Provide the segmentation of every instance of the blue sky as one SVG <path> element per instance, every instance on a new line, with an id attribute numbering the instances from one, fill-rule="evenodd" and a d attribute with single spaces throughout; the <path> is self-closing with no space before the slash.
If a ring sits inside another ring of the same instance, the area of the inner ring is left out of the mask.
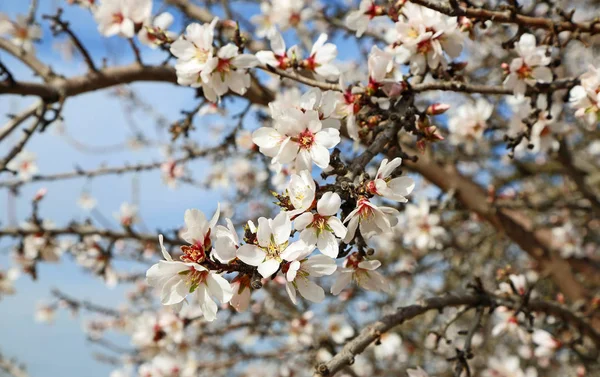
<path id="1" fill-rule="evenodd" d="M 59 264 L 41 264 L 39 268 L 39 281 L 33 281 L 27 276 L 22 276 L 16 283 L 17 294 L 0 300 L 0 352 L 7 357 L 14 357 L 26 364 L 31 376 L 107 376 L 112 368 L 95 360 L 91 352 L 99 350 L 86 340 L 81 328 L 85 315 L 73 319 L 66 311 L 60 311 L 54 324 L 46 325 L 33 322 L 36 303 L 50 297 L 50 288 L 57 288 L 72 296 L 115 307 L 125 302 L 124 293 L 129 287 L 108 289 L 101 280 L 87 274 L 67 258 Z M 104 216 L 112 221 L 112 213 L 117 211 L 122 202 L 132 200 L 132 175 L 99 177 L 91 181 L 79 179 L 53 183 L 35 183 L 24 186 L 16 203 L 16 211 L 19 221 L 24 220 L 30 213 L 29 200 L 40 187 L 48 187 L 48 195 L 42 204 L 40 215 L 62 225 L 71 219 L 82 220 L 88 215 L 76 206 L 76 200 L 84 187 L 98 199 L 100 209 Z M 124 143 L 132 134 L 120 103 L 108 90 L 79 96 L 67 101 L 64 110 L 65 126 L 70 136 L 80 141 L 99 147 Z M 140 191 L 140 213 L 149 229 L 170 228 L 182 224 L 185 208 L 198 208 L 212 213 L 219 196 L 188 185 L 181 186 L 174 192 L 162 184 L 158 171 L 138 174 Z M 66 143 L 51 126 L 44 134 L 35 134 L 26 148 L 37 154 L 40 171 L 47 174 L 72 170 L 75 165 L 88 170 L 102 165 L 121 166 L 126 162 L 131 163 L 156 161 L 162 158 L 157 148 L 133 152 L 129 150 L 108 154 L 91 154 L 78 151 Z M 118 56 L 118 63 L 125 64 L 133 60 L 125 43 L 117 37 L 106 40 L 98 34 L 94 20 L 87 11 L 61 3 L 65 8 L 65 17 L 100 65 L 102 57 Z M 171 121 L 180 119 L 180 109 L 192 109 L 196 104 L 192 90 L 164 84 L 137 84 L 132 87 L 149 103 Z M 84 68 L 80 62 L 65 63 L 53 46 L 53 40 L 46 22 L 42 22 L 44 29 L 43 43 L 36 46 L 39 58 L 48 63 L 58 72 L 68 76 L 84 73 Z M 5 123 L 6 115 L 28 107 L 36 99 L 2 95 L 0 99 L 0 123 Z M 33 81 L 38 79 L 23 65 L 0 50 L 0 60 L 10 68 L 17 80 Z M 24 0 L 1 0 L 0 11 L 12 17 L 27 10 L 29 2 Z M 140 131 L 152 139 L 156 139 L 155 122 L 142 114 L 133 114 Z M 13 264 L 9 250 L 12 240 L 0 238 L 0 268 L 5 269 Z M 6 190 L 0 190 L 0 222 L 5 225 L 8 221 L 5 206 L 10 199 Z M 203 129 L 219 120 L 211 116 L 196 122 L 198 131 L 192 136 L 201 139 Z M 206 163 L 198 162 L 188 166 L 196 178 L 206 174 Z M 42 0 L 38 15 L 51 13 L 57 1 Z M 12 135 L 10 139 L 0 145 L 0 155 L 4 156 L 18 135 Z M 158 61 L 164 57 L 145 48 L 144 55 L 149 61 Z M 11 178 L 6 174 L 2 174 L 0 180 Z M 135 271 L 143 271 L 143 266 L 136 266 Z M 163 142 L 169 137 L 162 132 Z"/>

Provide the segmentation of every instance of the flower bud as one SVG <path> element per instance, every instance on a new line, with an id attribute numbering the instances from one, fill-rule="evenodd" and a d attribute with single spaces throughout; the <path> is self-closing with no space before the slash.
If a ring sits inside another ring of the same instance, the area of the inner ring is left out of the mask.
<path id="1" fill-rule="evenodd" d="M 439 115 L 444 113 L 448 110 L 449 110 L 451 106 L 447 104 L 441 103 L 436 103 L 431 105 L 427 108 L 426 113 L 428 115 Z"/>

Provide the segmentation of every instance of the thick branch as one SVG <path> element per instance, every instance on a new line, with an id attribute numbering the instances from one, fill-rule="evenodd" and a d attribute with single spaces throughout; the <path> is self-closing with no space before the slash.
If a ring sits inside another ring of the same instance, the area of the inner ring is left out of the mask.
<path id="1" fill-rule="evenodd" d="M 578 23 L 570 21 L 554 21 L 548 18 L 527 16 L 519 14 L 515 14 L 509 10 L 503 11 L 495 11 L 478 8 L 472 8 L 461 6 L 454 8 L 441 2 L 432 0 L 409 0 L 412 2 L 437 11 L 450 16 L 465 16 L 474 20 L 490 20 L 497 23 L 510 23 L 532 28 L 538 28 L 547 29 L 555 32 L 570 31 L 575 31 L 594 34 L 600 33 L 600 24 L 596 22 L 592 22 Z"/>
<path id="2" fill-rule="evenodd" d="M 178 83 L 174 68 L 169 66 L 143 66 L 136 64 L 123 66 L 111 67 L 87 74 L 66 79 L 60 78 L 55 79 L 48 83 L 17 82 L 14 86 L 7 83 L 0 83 L 0 94 L 9 94 L 32 95 L 38 96 L 49 102 L 57 101 L 62 97 L 64 98 L 111 87 L 136 82 L 150 81 L 157 82 Z M 252 85 L 244 96 L 255 104 L 266 105 L 274 98 L 272 93 L 261 88 L 256 85 Z"/>
<path id="3" fill-rule="evenodd" d="M 405 159 L 405 165 L 410 169 L 417 172 L 444 191 L 454 190 L 456 199 L 460 201 L 466 208 L 476 213 L 485 219 L 519 246 L 538 262 L 541 270 L 549 275 L 562 292 L 572 300 L 587 299 L 588 294 L 583 286 L 576 279 L 573 271 L 568 261 L 561 258 L 551 251 L 555 248 L 551 231 L 547 229 L 534 229 L 532 220 L 519 211 L 503 208 L 499 209 L 489 202 L 487 194 L 481 187 L 471 180 L 461 175 L 453 165 L 439 165 L 428 156 L 424 154 L 415 162 Z"/>

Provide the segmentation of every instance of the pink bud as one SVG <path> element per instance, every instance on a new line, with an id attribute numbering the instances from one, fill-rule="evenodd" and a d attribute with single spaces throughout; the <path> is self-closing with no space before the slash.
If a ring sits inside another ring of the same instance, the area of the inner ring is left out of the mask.
<path id="1" fill-rule="evenodd" d="M 33 199 L 35 201 L 39 201 L 44 198 L 44 197 L 47 193 L 47 188 L 43 187 L 44 188 L 40 188 L 36 193 Z"/>
<path id="2" fill-rule="evenodd" d="M 431 105 L 427 108 L 426 113 L 429 115 L 439 115 L 444 113 L 448 110 L 449 110 L 451 106 L 447 104 L 440 103 L 436 103 Z"/>

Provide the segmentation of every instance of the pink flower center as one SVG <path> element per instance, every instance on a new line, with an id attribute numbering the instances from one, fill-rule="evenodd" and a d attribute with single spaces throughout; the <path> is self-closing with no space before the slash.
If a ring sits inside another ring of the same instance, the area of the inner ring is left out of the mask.
<path id="1" fill-rule="evenodd" d="M 211 244 L 210 235 L 211 231 L 210 228 L 205 236 L 203 241 L 196 240 L 195 244 L 191 245 L 185 245 L 181 247 L 183 254 L 180 258 L 183 262 L 190 263 L 199 263 L 203 262 L 206 258 L 206 250 L 211 249 Z"/>
<path id="2" fill-rule="evenodd" d="M 532 69 L 527 64 L 523 63 L 523 64 L 516 72 L 516 73 L 521 80 L 531 78 L 532 74 Z"/>
<path id="3" fill-rule="evenodd" d="M 314 143 L 315 141 L 315 135 L 310 130 L 306 129 L 298 135 L 297 141 L 300 145 L 300 147 L 306 149 L 310 149 Z"/>
<path id="4" fill-rule="evenodd" d="M 124 21 L 124 17 L 122 13 L 119 12 L 112 15 L 112 23 L 119 24 L 120 24 Z"/>
<path id="5" fill-rule="evenodd" d="M 221 72 L 219 73 L 223 74 L 227 73 L 231 71 L 231 58 L 227 59 L 223 59 L 219 58 L 218 65 L 217 63 L 216 71 Z"/>

